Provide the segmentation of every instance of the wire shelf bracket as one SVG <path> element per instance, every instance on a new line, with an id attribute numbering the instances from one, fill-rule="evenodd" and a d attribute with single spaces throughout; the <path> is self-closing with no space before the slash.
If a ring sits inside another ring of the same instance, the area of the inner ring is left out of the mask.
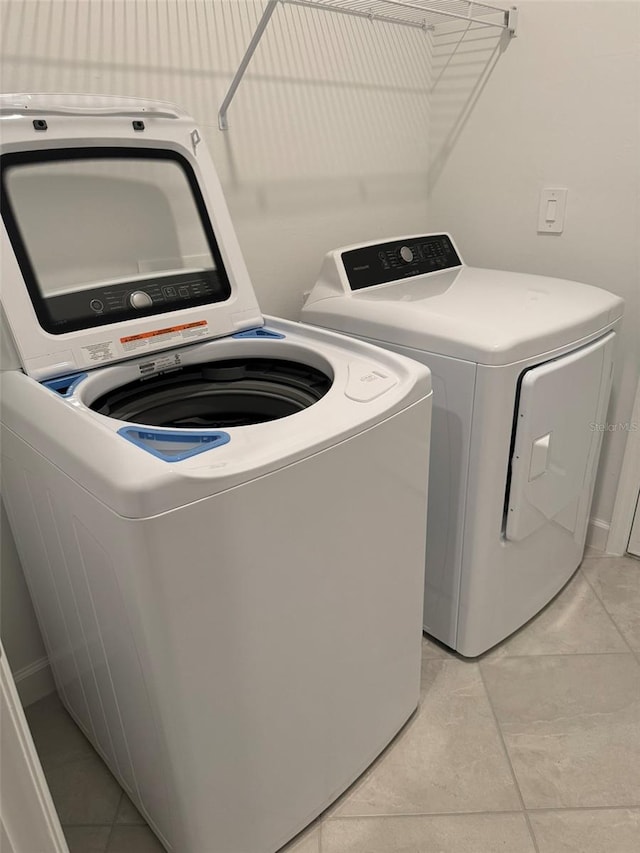
<path id="1" fill-rule="evenodd" d="M 429 30 L 433 30 L 437 24 L 447 20 L 458 20 L 477 25 L 500 28 L 514 38 L 517 34 L 517 7 L 506 8 L 472 0 L 269 0 L 218 112 L 218 127 L 223 131 L 228 129 L 227 112 L 240 83 L 277 6 L 286 3 L 297 6 L 334 12 L 370 20 Z"/>

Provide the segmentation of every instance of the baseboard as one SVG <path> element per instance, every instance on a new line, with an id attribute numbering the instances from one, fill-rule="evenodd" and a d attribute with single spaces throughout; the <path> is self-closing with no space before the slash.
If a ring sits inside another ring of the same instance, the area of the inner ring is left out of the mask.
<path id="1" fill-rule="evenodd" d="M 43 657 L 13 673 L 14 681 L 23 707 L 30 705 L 47 695 L 55 691 L 55 685 L 47 657 Z"/>
<path id="2" fill-rule="evenodd" d="M 587 530 L 586 545 L 592 548 L 605 552 L 607 545 L 607 541 L 609 536 L 610 524 L 600 519 L 595 518 L 591 518 Z"/>

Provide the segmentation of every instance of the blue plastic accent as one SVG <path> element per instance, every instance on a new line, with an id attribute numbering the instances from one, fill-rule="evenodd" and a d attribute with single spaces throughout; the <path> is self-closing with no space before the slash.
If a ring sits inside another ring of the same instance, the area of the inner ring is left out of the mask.
<path id="1" fill-rule="evenodd" d="M 230 441 L 230 434 L 221 431 L 195 432 L 184 430 L 175 431 L 153 430 L 135 427 L 123 427 L 118 430 L 118 434 L 135 445 L 158 458 L 168 462 L 177 462 L 206 451 L 222 446 Z M 193 446 L 172 453 L 162 447 L 154 446 L 153 442 L 164 443 L 179 443 Z"/>
<path id="2" fill-rule="evenodd" d="M 239 339 L 250 338 L 284 339 L 286 337 L 284 334 L 273 331 L 264 327 L 260 327 L 235 333 L 231 337 Z"/>
<path id="3" fill-rule="evenodd" d="M 42 384 L 46 387 L 66 398 L 70 397 L 79 383 L 87 377 L 87 372 L 75 374 L 70 374 L 52 379 L 43 381 Z"/>

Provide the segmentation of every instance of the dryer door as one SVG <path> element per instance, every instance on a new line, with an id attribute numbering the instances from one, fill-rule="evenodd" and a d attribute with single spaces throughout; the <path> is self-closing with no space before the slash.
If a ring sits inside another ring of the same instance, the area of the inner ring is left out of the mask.
<path id="1" fill-rule="evenodd" d="M 611 385 L 615 333 L 611 332 L 602 338 L 565 356 L 530 369 L 522 376 L 511 463 L 511 479 L 507 504 L 506 537 L 511 540 L 522 540 L 549 522 L 561 525 L 579 542 L 585 533 Z"/>

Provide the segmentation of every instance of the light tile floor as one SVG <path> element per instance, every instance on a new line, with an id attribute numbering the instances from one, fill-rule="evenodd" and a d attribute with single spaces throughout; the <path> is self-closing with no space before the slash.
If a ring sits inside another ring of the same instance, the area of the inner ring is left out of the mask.
<path id="1" fill-rule="evenodd" d="M 631 558 L 609 558 L 591 550 L 574 578 L 543 612 L 508 640 L 478 660 L 467 661 L 425 638 L 420 710 L 373 766 L 317 821 L 281 853 L 557 853 L 637 853 L 640 849 L 640 562 Z M 72 853 L 162 853 L 162 848 L 96 754 L 67 715 L 54 695 L 27 708 L 27 715 Z"/>

